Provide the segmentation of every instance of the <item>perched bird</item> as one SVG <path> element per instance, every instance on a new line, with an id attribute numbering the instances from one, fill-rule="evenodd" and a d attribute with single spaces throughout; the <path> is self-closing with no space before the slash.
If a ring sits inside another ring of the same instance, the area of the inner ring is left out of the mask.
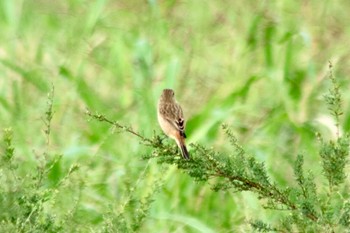
<path id="1" fill-rule="evenodd" d="M 186 139 L 185 130 L 185 121 L 182 109 L 180 105 L 176 102 L 175 97 L 175 92 L 171 89 L 164 89 L 160 97 L 158 104 L 158 121 L 164 133 L 171 138 L 175 140 L 178 146 L 181 150 L 184 159 L 189 159 L 190 157 L 185 144 L 185 137 Z"/>

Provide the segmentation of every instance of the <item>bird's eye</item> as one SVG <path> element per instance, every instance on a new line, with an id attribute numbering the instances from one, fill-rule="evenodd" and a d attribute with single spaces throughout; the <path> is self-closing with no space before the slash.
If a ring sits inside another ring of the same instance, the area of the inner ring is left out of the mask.
<path id="1" fill-rule="evenodd" d="M 175 94 L 172 90 L 172 96 L 176 95 Z"/>

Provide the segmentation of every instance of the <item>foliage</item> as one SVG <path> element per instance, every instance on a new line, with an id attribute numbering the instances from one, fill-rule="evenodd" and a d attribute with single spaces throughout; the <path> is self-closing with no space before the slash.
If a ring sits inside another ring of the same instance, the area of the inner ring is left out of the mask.
<path id="1" fill-rule="evenodd" d="M 69 223 L 69 214 L 73 213 L 76 206 L 72 206 L 65 216 L 58 218 L 54 211 L 47 211 L 47 209 L 53 206 L 58 197 L 64 190 L 72 176 L 80 167 L 74 163 L 55 184 L 50 183 L 48 178 L 54 167 L 61 162 L 62 155 L 50 154 L 49 151 L 44 151 L 43 154 L 37 156 L 37 160 L 36 167 L 28 167 L 25 173 L 20 169 L 27 161 L 21 161 L 15 153 L 15 149 L 13 145 L 13 131 L 10 129 L 5 129 L 3 139 L 3 150 L 1 153 L 1 173 L 0 175 L 2 187 L 0 195 L 1 223 L 0 228 L 2 232 L 58 232 L 64 230 L 64 225 Z M 53 114 L 52 106 L 53 98 L 53 88 L 48 99 L 48 107 L 46 112 L 44 121 L 46 126 L 45 133 L 49 139 L 51 122 Z"/>
<path id="2" fill-rule="evenodd" d="M 79 214 L 81 206 L 81 198 L 84 187 L 86 186 L 82 177 L 74 177 L 74 173 L 78 173 L 80 166 L 79 164 L 73 164 L 55 179 L 55 171 L 61 163 L 63 155 L 59 154 L 52 154 L 48 149 L 50 140 L 51 126 L 51 122 L 54 114 L 53 107 L 53 101 L 54 87 L 48 96 L 47 109 L 43 120 L 45 128 L 44 132 L 47 138 L 46 143 L 47 147 L 44 152 L 36 157 L 36 167 L 26 167 L 23 174 L 23 165 L 28 161 L 21 161 L 20 157 L 15 154 L 15 149 L 13 145 L 13 131 L 10 129 L 5 129 L 3 135 L 3 151 L 1 152 L 0 179 L 2 186 L 0 193 L 0 207 L 1 211 L 0 218 L 1 223 L 0 228 L 0 232 L 63 232 L 72 231 L 74 225 L 76 232 L 84 232 L 92 226 L 78 224 Z M 97 231 L 110 232 L 138 232 L 140 229 L 144 220 L 148 213 L 149 206 L 153 201 L 153 195 L 159 188 L 161 183 L 154 183 L 152 190 L 147 192 L 145 197 L 139 198 L 135 195 L 133 189 L 137 188 L 138 181 L 127 193 L 129 193 L 124 204 L 118 205 L 118 211 L 111 207 L 108 212 L 104 213 L 102 227 Z M 146 177 L 147 166 L 139 178 L 141 180 Z M 74 196 L 74 203 L 63 203 Z"/>
<path id="3" fill-rule="evenodd" d="M 287 232 L 325 230 L 342 231 L 349 223 L 348 178 L 349 169 L 346 148 L 350 127 L 349 92 L 345 91 L 350 84 L 348 77 L 350 72 L 349 45 L 350 0 L 328 1 L 231 1 L 151 0 L 145 1 L 77 0 L 63 1 L 3 0 L 0 4 L 0 136 L 2 140 L 0 144 L 0 231 L 59 232 L 95 232 L 110 231 L 211 233 L 216 232 L 250 232 L 253 227 L 262 231 L 289 229 Z M 156 102 L 163 88 L 173 88 L 185 114 L 189 150 L 194 159 L 186 162 L 180 160 L 176 146 L 162 135 L 156 119 Z M 337 84 L 331 86 L 329 94 L 322 98 L 328 86 L 326 68 L 329 59 L 337 68 L 333 71 Z M 85 109 L 90 109 L 105 124 L 84 116 Z M 326 105 L 334 116 L 327 115 Z M 313 224 L 316 215 L 319 224 Z"/>
<path id="4" fill-rule="evenodd" d="M 247 191 L 255 193 L 260 199 L 265 201 L 264 208 L 289 213 L 289 215 L 281 214 L 280 222 L 273 227 L 260 220 L 252 221 L 251 226 L 258 231 L 265 232 L 275 231 L 282 232 L 298 231 L 302 232 L 307 231 L 336 232 L 343 231 L 349 227 L 349 199 L 345 196 L 348 192 L 348 183 L 340 187 L 345 181 L 346 176 L 345 167 L 349 159 L 350 140 L 349 135 L 339 136 L 339 132 L 335 141 L 324 142 L 319 133 L 318 136 L 321 144 L 319 152 L 323 167 L 323 174 L 327 178 L 329 191 L 325 191 L 324 187 L 317 188 L 314 175 L 309 170 L 306 175 L 304 169 L 304 158 L 303 154 L 298 154 L 294 166 L 294 173 L 297 186 L 290 183 L 290 187 L 281 187 L 273 182 L 266 169 L 265 163 L 257 161 L 255 157 L 246 153 L 231 130 L 227 125 L 222 125 L 226 135 L 234 150 L 228 155 L 218 152 L 212 148 L 207 148 L 198 144 L 192 144 L 192 159 L 188 160 L 179 159 L 178 151 L 163 144 L 159 136 L 150 139 L 144 137 L 129 127 L 123 126 L 116 122 L 111 121 L 102 115 L 86 111 L 89 116 L 103 122 L 106 122 L 138 137 L 144 144 L 154 149 L 152 154 L 145 155 L 144 159 L 157 158 L 160 164 L 174 164 L 197 181 L 211 184 L 214 191 L 238 192 Z M 338 83 L 333 76 L 331 63 L 330 66 L 330 79 L 332 83 L 332 87 L 325 98 L 332 115 L 335 117 L 337 129 L 339 130 L 339 117 L 341 113 L 341 96 Z M 337 193 L 333 190 L 337 187 Z"/>

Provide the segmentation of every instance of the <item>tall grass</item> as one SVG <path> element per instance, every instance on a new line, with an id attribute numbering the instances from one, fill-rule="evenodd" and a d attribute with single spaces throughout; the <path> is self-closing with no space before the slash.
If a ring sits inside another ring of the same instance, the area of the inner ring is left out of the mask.
<path id="1" fill-rule="evenodd" d="M 117 1 L 99 0 L 91 1 L 5 0 L 0 2 L 0 128 L 6 129 L 4 151 L 15 148 L 10 160 L 15 164 L 1 170 L 9 199 L 2 192 L 1 219 L 2 229 L 9 231 L 81 231 L 123 230 L 119 221 L 126 220 L 126 228 L 150 232 L 243 232 L 251 228 L 246 224 L 250 219 L 274 220 L 277 216 L 271 211 L 262 209 L 256 197 L 247 193 L 239 194 L 215 193 L 207 186 L 195 182 L 175 168 L 141 160 L 142 155 L 152 153 L 150 149 L 139 143 L 136 138 L 120 133 L 118 129 L 89 119 L 84 114 L 86 108 L 99 112 L 150 137 L 160 131 L 156 119 L 156 103 L 161 90 L 166 87 L 174 88 L 188 120 L 187 131 L 189 141 L 217 148 L 223 152 L 231 150 L 220 127 L 223 122 L 229 124 L 248 153 L 256 155 L 258 160 L 266 162 L 268 170 L 278 184 L 283 185 L 292 180 L 293 166 L 297 154 L 302 151 L 306 154 L 304 166 L 315 174 L 321 174 L 321 168 L 315 166 L 318 144 L 314 143 L 316 130 L 324 135 L 336 135 L 333 119 L 328 116 L 322 96 L 328 88 L 325 81 L 329 59 L 336 66 L 334 72 L 344 90 L 349 86 L 349 42 L 350 1 L 248 1 L 242 2 L 220 1 Z M 349 93 L 344 91 L 344 113 L 340 123 L 340 132 L 350 130 Z M 48 98 L 52 84 L 56 90 L 51 104 L 52 116 L 48 135 L 47 119 Z M 10 208 L 13 203 L 17 203 L 16 207 Z"/>

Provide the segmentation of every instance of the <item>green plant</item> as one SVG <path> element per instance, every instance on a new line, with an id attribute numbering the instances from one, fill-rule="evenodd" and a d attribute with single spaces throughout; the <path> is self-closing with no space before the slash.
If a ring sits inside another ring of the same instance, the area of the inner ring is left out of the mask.
<path id="1" fill-rule="evenodd" d="M 1 221 L 0 230 L 3 232 L 57 232 L 62 231 L 67 220 L 57 219 L 57 215 L 52 211 L 48 211 L 48 207 L 52 206 L 57 199 L 58 195 L 70 179 L 72 175 L 79 167 L 78 165 L 72 165 L 60 179 L 55 184 L 49 185 L 50 174 L 55 166 L 60 162 L 62 155 L 51 154 L 47 149 L 41 155 L 37 155 L 37 160 L 34 167 L 15 153 L 15 148 L 13 144 L 13 133 L 12 129 L 5 129 L 3 135 L 3 142 L 1 154 L 0 177 L 2 187 L 0 193 L 0 223 Z M 50 130 L 53 113 L 52 105 L 53 101 L 53 88 L 48 97 L 47 109 L 43 120 L 45 125 L 45 134 L 47 138 L 47 145 L 49 144 Z"/>
<path id="2" fill-rule="evenodd" d="M 299 153 L 303 159 L 302 171 L 305 181 L 314 177 L 317 193 L 330 192 L 328 180 L 322 173 L 323 166 L 318 152 L 322 144 L 336 138 L 332 120 L 324 109 L 320 95 L 325 92 L 325 61 L 331 58 L 338 64 L 336 75 L 341 87 L 349 87 L 350 62 L 348 45 L 350 13 L 350 1 L 198 1 L 184 0 L 144 1 L 72 0 L 55 1 L 3 0 L 0 4 L 1 45 L 0 56 L 0 129 L 11 128 L 12 133 L 11 146 L 14 150 L 10 165 L 1 164 L 1 192 L 10 205 L 0 205 L 1 225 L 0 232 L 17 227 L 5 219 L 20 219 L 20 210 L 10 198 L 15 196 L 6 192 L 11 188 L 27 199 L 41 190 L 59 189 L 32 216 L 51 216 L 55 226 L 63 232 L 98 232 L 104 229 L 118 230 L 118 221 L 124 217 L 127 230 L 132 231 L 134 223 L 138 222 L 138 232 L 175 232 L 180 233 L 249 232 L 251 222 L 262 229 L 277 229 L 280 219 L 287 217 L 291 211 L 263 209 L 268 199 L 258 200 L 254 192 L 212 191 L 207 182 L 196 182 L 183 170 L 177 170 L 176 165 L 156 164 L 166 159 L 163 154 L 176 149 L 170 141 L 152 134 L 159 129 L 156 120 L 156 101 L 163 88 L 174 88 L 182 104 L 187 121 L 188 143 L 195 142 L 226 157 L 234 150 L 220 126 L 225 122 L 244 149 L 245 155 L 252 155 L 259 164 L 263 162 L 271 183 L 282 190 L 299 186 L 293 171 Z M 145 146 L 133 135 L 121 133 L 118 127 L 92 120 L 88 122 L 82 115 L 85 106 L 125 125 L 130 125 L 136 131 L 164 147 L 157 158 L 143 161 L 141 156 L 157 152 L 150 146 Z M 350 92 L 342 91 L 343 114 L 340 118 L 339 133 L 350 131 Z M 47 128 L 45 113 L 48 109 L 46 94 L 53 83 L 55 87 L 51 125 Z M 5 134 L 0 130 L 0 154 L 5 156 Z M 133 219 L 134 210 L 147 208 L 146 217 Z M 333 178 L 333 195 L 339 194 L 348 179 L 336 186 Z M 27 230 L 42 231 L 34 227 L 39 221 L 26 223 Z M 165 178 L 158 192 L 152 195 L 156 182 Z M 42 181 L 39 189 L 29 185 L 34 183 L 32 176 Z M 75 165 L 80 166 L 62 182 L 70 168 Z M 144 208 L 148 194 L 152 196 L 153 203 Z M 215 186 L 221 178 L 210 178 L 208 182 Z M 323 133 L 318 144 L 315 139 L 315 131 Z M 48 168 L 52 165 L 51 171 L 40 174 L 37 169 Z M 329 205 L 333 205 L 339 197 L 330 198 Z M 348 214 L 345 210 L 341 221 L 346 222 Z M 18 177 L 18 181 L 11 181 L 12 172 Z M 345 165 L 345 172 L 349 173 L 349 166 Z M 49 129 L 49 138 L 44 132 Z"/>
<path id="3" fill-rule="evenodd" d="M 0 192 L 0 232 L 84 232 L 90 227 L 94 227 L 87 224 L 81 224 L 79 216 L 82 212 L 83 206 L 81 203 L 82 193 L 86 185 L 85 183 L 86 179 L 81 178 L 79 173 L 80 165 L 74 163 L 70 165 L 68 169 L 61 168 L 64 155 L 50 152 L 50 137 L 52 130 L 51 124 L 54 116 L 53 104 L 54 100 L 54 86 L 48 95 L 47 107 L 43 118 L 44 126 L 44 133 L 46 138 L 43 152 L 35 156 L 35 161 L 25 161 L 23 156 L 16 155 L 15 147 L 13 143 L 13 131 L 9 128 L 4 130 L 0 156 L 1 161 L 0 166 L 0 181 L 2 185 Z M 152 188 L 145 190 L 142 197 L 138 197 L 134 192 L 137 187 L 139 182 L 147 177 L 148 166 L 146 166 L 143 172 L 139 177 L 138 181 L 130 186 L 126 193 L 125 201 L 121 203 L 117 201 L 110 202 L 108 210 L 104 210 L 102 214 L 101 226 L 95 230 L 99 232 L 139 232 L 143 222 L 148 213 L 148 210 L 153 200 L 153 195 L 158 190 L 162 183 L 160 180 L 154 182 Z"/>
<path id="4" fill-rule="evenodd" d="M 339 132 L 339 118 L 342 114 L 341 97 L 338 83 L 332 73 L 332 67 L 330 63 L 330 73 L 329 77 L 332 83 L 332 87 L 327 95 L 325 95 L 325 100 L 331 113 L 335 118 L 337 130 L 336 139 L 326 142 L 318 132 L 317 137 L 320 142 L 319 154 L 322 163 L 323 175 L 328 181 L 328 192 L 324 185 L 319 188 L 315 183 L 322 184 L 322 175 L 315 176 L 312 171 L 304 171 L 304 154 L 298 154 L 293 168 L 296 184 L 291 183 L 288 187 L 276 184 L 268 173 L 264 162 L 258 161 L 254 155 L 248 154 L 238 142 L 232 131 L 227 125 L 223 125 L 223 129 L 233 148 L 230 154 L 219 153 L 216 149 L 205 147 L 199 144 L 192 144 L 192 159 L 187 161 L 179 158 L 176 147 L 164 144 L 160 136 L 156 135 L 152 138 L 148 138 L 134 131 L 131 127 L 127 127 L 108 119 L 104 115 L 87 112 L 89 116 L 100 121 L 106 122 L 128 133 L 135 135 L 147 146 L 153 148 L 153 153 L 144 155 L 144 159 L 157 159 L 160 164 L 174 164 L 197 181 L 210 184 L 215 191 L 236 192 L 249 191 L 257 195 L 265 209 L 280 212 L 279 222 L 267 223 L 260 220 L 250 220 L 251 227 L 262 232 L 276 231 L 281 232 L 317 232 L 341 232 L 350 227 L 349 191 L 348 187 L 349 183 L 345 180 L 346 176 L 345 167 L 348 161 L 350 139 L 348 134 L 341 136 Z"/>

